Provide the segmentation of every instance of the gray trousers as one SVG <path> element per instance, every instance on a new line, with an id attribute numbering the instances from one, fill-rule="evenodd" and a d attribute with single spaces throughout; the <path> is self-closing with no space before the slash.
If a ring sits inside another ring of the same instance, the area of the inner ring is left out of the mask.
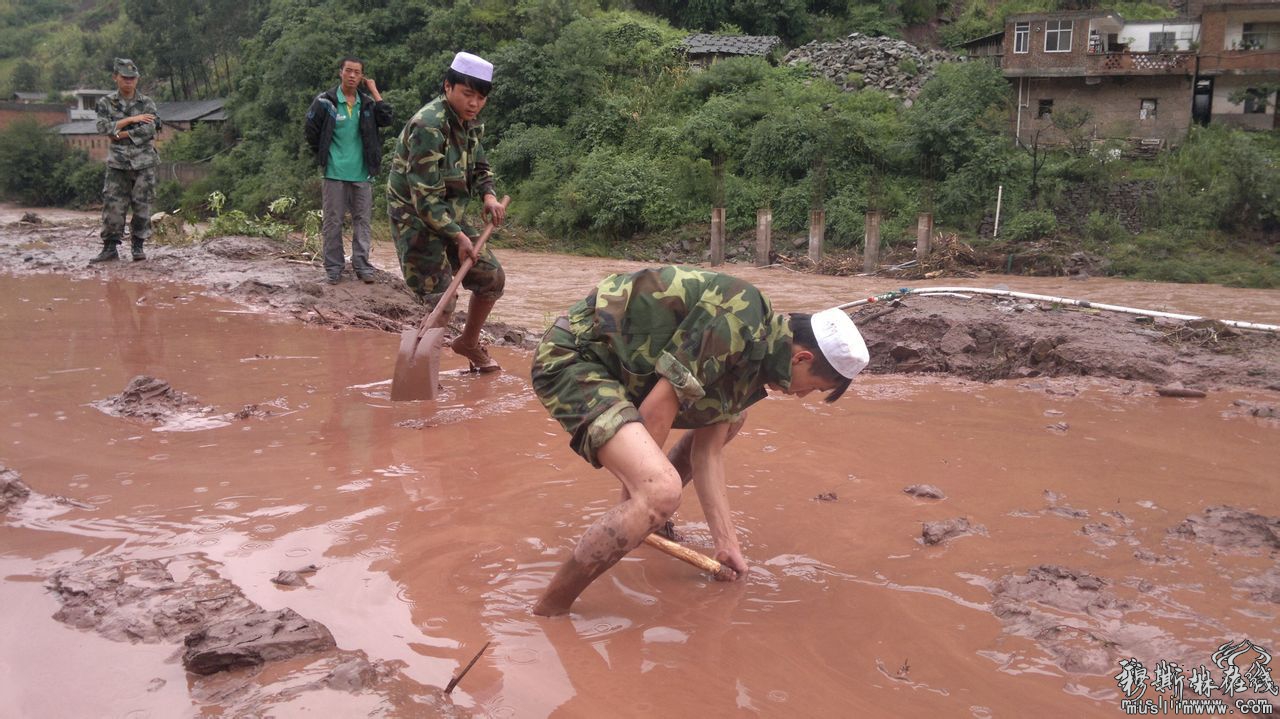
<path id="1" fill-rule="evenodd" d="M 324 179 L 322 196 L 323 210 L 322 227 L 324 268 L 329 276 L 334 277 L 340 275 L 345 265 L 344 250 L 342 234 L 343 218 L 349 212 L 351 216 L 353 229 L 351 263 L 356 275 L 361 276 L 374 271 L 368 260 L 371 244 L 371 207 L 372 201 L 371 186 L 369 182 L 352 182 Z"/>

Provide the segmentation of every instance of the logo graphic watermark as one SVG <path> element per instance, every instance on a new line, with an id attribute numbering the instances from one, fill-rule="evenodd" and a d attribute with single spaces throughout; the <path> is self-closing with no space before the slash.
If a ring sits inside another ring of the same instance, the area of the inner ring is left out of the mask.
<path id="1" fill-rule="evenodd" d="M 1189 669 L 1163 659 L 1149 669 L 1133 657 L 1119 660 L 1120 672 L 1113 677 L 1124 696 L 1119 706 L 1126 715 L 1174 714 L 1179 715 L 1272 715 L 1276 706 L 1268 697 L 1280 696 L 1280 690 L 1272 676 L 1270 666 L 1272 655 L 1264 648 L 1247 640 L 1223 643 L 1210 658 L 1212 668 L 1202 664 Z"/>

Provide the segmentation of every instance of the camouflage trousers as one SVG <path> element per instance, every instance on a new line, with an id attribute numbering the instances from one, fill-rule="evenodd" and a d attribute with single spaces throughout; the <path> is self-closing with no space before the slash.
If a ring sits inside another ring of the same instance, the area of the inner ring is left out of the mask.
<path id="1" fill-rule="evenodd" d="M 101 239 L 105 242 L 118 243 L 123 239 L 126 213 L 132 211 L 130 226 L 132 240 L 148 240 L 151 235 L 151 209 L 156 187 L 156 171 L 154 167 L 136 170 L 128 170 L 106 167 L 103 189 L 103 206 Z"/>
<path id="2" fill-rule="evenodd" d="M 537 396 L 549 413 L 571 436 L 570 447 L 595 467 L 600 468 L 597 452 L 627 423 L 642 421 L 637 407 L 628 397 L 628 387 L 644 392 L 636 382 L 626 382 L 613 376 L 609 368 L 599 361 L 591 343 L 583 341 L 571 327 L 568 318 L 561 317 L 544 335 L 535 353 L 532 368 L 532 385 Z"/>
<path id="3" fill-rule="evenodd" d="M 405 282 L 424 304 L 433 309 L 461 264 L 456 245 L 435 233 L 411 210 L 393 203 L 389 210 L 392 233 Z M 502 296 L 505 284 L 505 272 L 487 243 L 478 260 L 462 281 L 461 286 L 480 298 L 494 300 Z M 466 225 L 462 225 L 464 232 L 474 240 L 481 234 Z M 446 311 L 451 314 L 455 308 L 450 306 Z"/>

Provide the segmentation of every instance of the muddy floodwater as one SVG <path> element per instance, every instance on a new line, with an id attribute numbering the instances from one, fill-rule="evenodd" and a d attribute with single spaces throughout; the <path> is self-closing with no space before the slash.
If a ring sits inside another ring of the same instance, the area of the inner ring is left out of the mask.
<path id="1" fill-rule="evenodd" d="M 1214 667 L 1211 656 L 1223 643 L 1244 640 L 1280 653 L 1280 420 L 1253 409 L 1280 405 L 1274 390 L 1216 391 L 1201 399 L 1163 398 L 1130 381 L 1040 378 L 988 384 L 902 376 L 862 377 L 839 403 L 773 397 L 757 405 L 726 457 L 730 501 L 751 572 L 743 581 L 719 584 L 669 556 L 643 546 L 587 590 L 566 619 L 535 618 L 527 610 L 583 529 L 617 500 L 617 483 L 573 455 L 530 391 L 527 351 L 494 348 L 507 374 L 463 376 L 464 361 L 446 352 L 439 402 L 392 404 L 388 396 L 398 337 L 370 330 L 331 330 L 264 316 L 179 285 L 32 275 L 3 277 L 0 325 L 6 370 L 0 376 L 0 464 L 19 473 L 33 495 L 0 517 L 0 715 L 22 717 L 343 716 L 829 716 L 976 717 L 1121 715 L 1120 660 Z M 185 671 L 181 640 L 131 641 L 53 619 L 63 600 L 48 587 L 56 571 L 87 559 L 108 563 L 160 559 L 178 583 L 199 570 L 226 581 L 267 611 L 287 608 L 328 628 L 338 648 L 203 678 Z M 162 379 L 191 401 L 163 417 L 120 416 L 106 403 L 138 376 Z M 351 687 L 313 683 L 333 667 L 335 651 L 362 656 L 378 671 Z M 710 536 L 690 491 L 675 520 L 686 545 L 710 553 Z M 488 641 L 489 647 L 451 695 L 442 688 Z M 279 572 L 315 565 L 295 587 L 272 583 Z M 911 485 L 933 485 L 941 499 L 903 492 Z"/>

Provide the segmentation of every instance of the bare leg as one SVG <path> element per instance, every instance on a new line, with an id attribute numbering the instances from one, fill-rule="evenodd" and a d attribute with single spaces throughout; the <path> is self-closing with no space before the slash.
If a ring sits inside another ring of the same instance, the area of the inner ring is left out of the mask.
<path id="1" fill-rule="evenodd" d="M 668 460 L 678 473 L 680 477 L 682 487 L 686 486 L 692 480 L 692 460 L 693 432 L 685 432 L 673 447 L 667 453 Z M 661 536 L 674 541 L 680 541 L 670 518 L 656 532 Z M 745 412 L 739 421 L 730 427 L 726 437 L 725 444 L 731 441 L 745 423 L 746 416 Z M 630 496 L 624 483 L 621 489 L 621 501 L 626 501 Z"/>
<path id="2" fill-rule="evenodd" d="M 597 452 L 600 462 L 617 476 L 629 493 L 629 498 L 608 511 L 587 529 L 571 556 L 559 569 L 533 610 L 536 615 L 553 616 L 567 613 L 575 600 L 587 586 L 643 541 L 644 537 L 660 527 L 679 505 L 681 492 L 680 477 L 641 423 L 628 423 Z"/>
<path id="3" fill-rule="evenodd" d="M 481 346 L 479 340 L 481 330 L 485 321 L 496 303 L 496 299 L 481 298 L 473 292 L 470 297 L 466 323 L 460 336 L 454 340 L 452 346 L 455 352 L 467 358 L 471 363 L 472 369 L 482 372 L 495 372 L 501 369 L 497 362 L 491 358 Z"/>

